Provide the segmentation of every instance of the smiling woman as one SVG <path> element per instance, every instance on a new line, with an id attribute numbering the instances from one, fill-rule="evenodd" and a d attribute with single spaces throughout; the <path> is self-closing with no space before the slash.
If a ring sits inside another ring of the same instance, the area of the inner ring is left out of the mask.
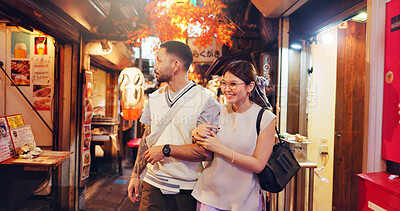
<path id="1" fill-rule="evenodd" d="M 229 63 L 226 67 L 221 84 L 221 88 L 227 99 L 227 103 L 221 107 L 218 127 L 210 125 L 212 123 L 206 123 L 201 125 L 192 131 L 192 135 L 198 143 L 208 150 L 214 152 L 214 157 L 212 162 L 207 165 L 195 186 L 192 194 L 198 201 L 197 209 L 201 211 L 212 210 L 231 210 L 235 211 L 242 210 L 262 210 L 261 196 L 259 191 L 260 187 L 259 182 L 255 175 L 264 168 L 272 151 L 274 140 L 275 115 L 269 111 L 264 112 L 260 126 L 260 135 L 257 137 L 256 122 L 257 116 L 262 106 L 268 108 L 269 104 L 264 93 L 256 90 L 263 90 L 265 83 L 257 76 L 253 65 L 249 62 L 242 60 Z M 254 97 L 256 94 L 258 98 Z"/>

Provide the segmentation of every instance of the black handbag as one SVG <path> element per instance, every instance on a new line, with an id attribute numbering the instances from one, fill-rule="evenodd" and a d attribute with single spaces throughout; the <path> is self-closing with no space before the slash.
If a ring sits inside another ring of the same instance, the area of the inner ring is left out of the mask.
<path id="1" fill-rule="evenodd" d="M 300 166 L 294 156 L 287 143 L 281 139 L 278 131 L 275 126 L 275 129 L 279 139 L 279 142 L 274 145 L 273 150 L 267 163 L 263 171 L 257 174 L 259 179 L 260 185 L 262 189 L 272 193 L 277 193 L 283 190 L 287 184 L 292 178 L 299 170 Z M 257 121 L 256 125 L 257 129 L 257 135 L 259 135 L 261 119 L 265 109 L 263 107 L 260 111 L 257 117 Z"/>

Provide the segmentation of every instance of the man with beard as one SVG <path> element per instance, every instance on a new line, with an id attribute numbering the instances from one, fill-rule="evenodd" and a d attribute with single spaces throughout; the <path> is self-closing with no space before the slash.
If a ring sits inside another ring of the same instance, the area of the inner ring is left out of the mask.
<path id="1" fill-rule="evenodd" d="M 168 82 L 167 86 L 162 87 L 150 95 L 148 103 L 139 122 L 145 124 L 145 132 L 139 147 L 137 157 L 128 188 L 128 196 L 133 203 L 140 201 L 139 211 L 162 210 L 196 210 L 196 201 L 191 195 L 193 187 L 203 168 L 201 161 L 212 159 L 212 154 L 199 145 L 192 141 L 191 131 L 201 124 L 208 122 L 218 123 L 220 105 L 205 89 L 188 80 L 188 71 L 193 59 L 190 47 L 179 41 L 168 41 L 160 45 L 154 68 L 156 76 L 158 82 Z M 140 172 L 147 166 L 142 185 L 140 181 Z M 139 189 L 141 184 L 142 189 L 142 197 Z"/>

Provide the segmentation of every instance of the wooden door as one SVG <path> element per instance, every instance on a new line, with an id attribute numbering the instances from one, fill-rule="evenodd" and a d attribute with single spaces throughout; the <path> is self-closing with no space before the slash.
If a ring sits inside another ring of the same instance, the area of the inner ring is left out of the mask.
<path id="1" fill-rule="evenodd" d="M 356 174 L 362 172 L 363 142 L 364 113 L 365 57 L 366 29 L 366 24 L 351 21 L 347 21 L 347 27 L 338 28 L 337 71 L 335 123 L 334 163 L 333 184 L 333 210 L 347 211 L 348 210 L 357 210 L 358 192 L 358 181 Z"/>

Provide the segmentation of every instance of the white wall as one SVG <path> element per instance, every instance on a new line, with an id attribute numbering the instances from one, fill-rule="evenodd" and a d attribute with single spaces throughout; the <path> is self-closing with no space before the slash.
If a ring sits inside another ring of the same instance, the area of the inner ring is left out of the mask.
<path id="1" fill-rule="evenodd" d="M 279 53 L 279 57 L 278 61 L 283 61 L 278 64 L 279 73 L 278 80 L 281 82 L 278 82 L 278 91 L 279 89 L 277 105 L 278 115 L 280 116 L 279 123 L 279 128 L 282 133 L 286 132 L 287 126 L 287 108 L 288 88 L 289 66 L 289 22 L 288 18 L 283 18 L 279 21 L 283 22 L 282 27 L 280 32 L 279 43 L 279 48 L 281 49 Z"/>
<path id="2" fill-rule="evenodd" d="M 329 149 L 329 161 L 327 165 L 319 174 L 327 179 L 329 183 L 324 182 L 315 176 L 314 183 L 314 210 L 332 210 L 332 201 L 333 159 L 334 134 L 335 112 L 336 86 L 337 42 L 337 30 L 336 27 L 329 30 L 334 37 L 334 41 L 328 45 L 319 41 L 317 44 L 313 43 L 311 47 L 312 57 L 313 74 L 311 75 L 308 89 L 309 105 L 308 138 L 312 140 L 312 144 L 309 144 L 308 149 L 308 159 L 317 163 L 317 168 L 321 167 L 326 156 L 322 156 L 319 152 L 320 143 L 322 138 L 326 138 Z M 319 40 L 322 33 L 317 36 L 317 40 Z"/>
<path id="3" fill-rule="evenodd" d="M 386 168 L 386 162 L 381 158 L 382 136 L 382 121 L 383 99 L 384 67 L 384 56 L 385 34 L 385 12 L 387 0 L 367 0 L 367 9 L 368 19 L 367 23 L 366 60 L 366 102 L 368 102 L 368 108 L 364 112 L 365 116 L 368 116 L 368 121 L 365 121 L 364 132 L 364 151 L 363 156 L 364 163 L 363 168 L 363 172 L 375 172 L 384 171 Z"/>
<path id="4" fill-rule="evenodd" d="M 6 86 L 6 77 L 2 70 L 1 72 L 0 70 L 0 117 L 4 112 L 5 114 L 5 96 L 6 96 L 4 91 Z M 0 23 L 0 49 L 6 49 L 6 23 Z M 6 58 L 6 54 L 5 50 L 0 50 L 0 61 L 5 62 Z M 5 68 L 5 66 L 2 67 Z"/>
<path id="5" fill-rule="evenodd" d="M 106 93 L 106 72 L 102 70 L 95 68 L 91 68 L 91 70 L 94 70 L 93 75 L 93 90 L 92 97 L 93 107 L 101 106 L 105 107 Z"/>

